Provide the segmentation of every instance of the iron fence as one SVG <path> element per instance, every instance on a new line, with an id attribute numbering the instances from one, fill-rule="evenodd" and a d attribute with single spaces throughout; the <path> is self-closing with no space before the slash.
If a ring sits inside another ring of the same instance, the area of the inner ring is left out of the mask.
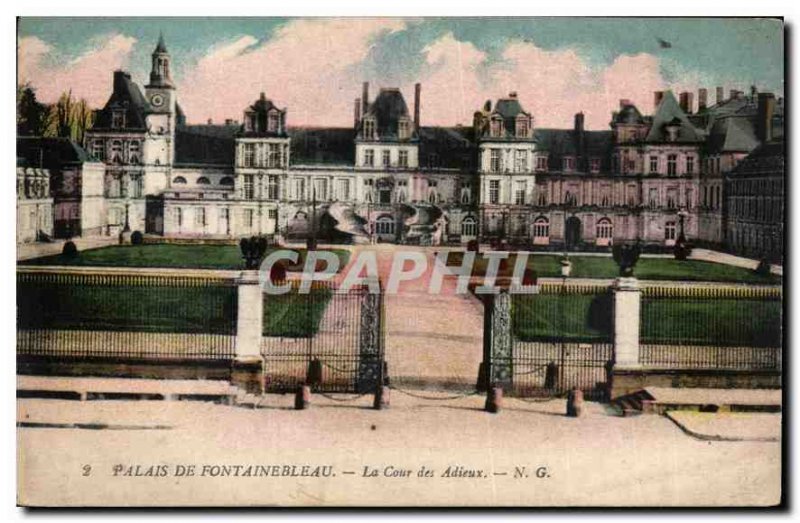
<path id="1" fill-rule="evenodd" d="M 645 287 L 642 292 L 640 332 L 640 362 L 647 366 L 671 368 L 704 369 L 780 370 L 782 342 L 782 293 L 779 287 L 714 287 L 676 286 L 672 287 Z"/>
<path id="2" fill-rule="evenodd" d="M 264 295 L 264 316 L 261 352 L 264 359 L 265 389 L 271 392 L 288 392 L 305 383 L 320 392 L 365 392 L 374 390 L 376 377 L 375 372 L 383 373 L 383 294 L 370 294 L 367 286 L 358 286 L 344 290 L 328 282 L 315 282 L 308 293 L 299 292 L 299 281 L 289 282 L 290 291 L 280 295 Z M 284 281 L 275 285 L 285 285 Z"/>
<path id="3" fill-rule="evenodd" d="M 237 289 L 233 280 L 225 278 L 89 273 L 22 272 L 17 274 L 17 351 L 19 355 L 89 358 L 94 357 L 136 359 L 230 359 L 234 357 L 237 314 Z"/>
<path id="4" fill-rule="evenodd" d="M 564 284 L 541 284 L 539 294 L 517 294 L 512 296 L 511 326 L 512 336 L 511 359 L 511 393 L 520 396 L 557 396 L 573 389 L 581 389 L 587 399 L 600 400 L 605 399 L 609 372 L 613 359 L 613 296 L 606 285 Z"/>

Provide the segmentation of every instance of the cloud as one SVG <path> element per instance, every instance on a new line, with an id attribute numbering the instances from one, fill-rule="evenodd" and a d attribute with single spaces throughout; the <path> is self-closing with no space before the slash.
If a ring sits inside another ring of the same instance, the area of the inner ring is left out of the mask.
<path id="1" fill-rule="evenodd" d="M 301 19 L 292 21 L 281 27 L 271 39 L 259 45 L 253 36 L 243 36 L 212 49 L 189 70 L 178 86 L 178 98 L 189 120 L 197 122 L 210 118 L 219 121 L 229 118 L 240 119 L 244 108 L 256 100 L 262 91 L 279 106 L 288 106 L 290 125 L 352 125 L 353 99 L 359 95 L 362 79 L 361 68 L 377 38 L 385 33 L 402 30 L 406 23 L 397 19 Z"/>
<path id="2" fill-rule="evenodd" d="M 56 101 L 62 92 L 72 90 L 74 96 L 86 99 L 91 106 L 102 107 L 110 95 L 112 87 L 111 74 L 115 69 L 127 67 L 136 39 L 122 34 L 112 34 L 93 39 L 93 44 L 88 51 L 70 60 L 64 60 L 56 54 L 54 48 L 39 38 L 34 36 L 20 38 L 18 42 L 18 56 L 19 60 L 18 79 L 19 83 L 30 82 L 36 89 L 38 99 L 48 103 Z"/>
<path id="3" fill-rule="evenodd" d="M 456 40 L 448 33 L 424 49 L 430 69 L 420 78 L 425 93 L 423 118 L 427 124 L 452 125 L 458 123 L 468 124 L 474 111 L 480 108 L 487 99 L 495 100 L 513 91 L 517 92 L 523 107 L 534 114 L 536 126 L 570 128 L 575 112 L 585 112 L 587 128 L 607 129 L 612 111 L 618 108 L 620 99 L 631 99 L 644 113 L 652 110 L 652 92 L 666 88 L 657 58 L 649 54 L 621 55 L 606 67 L 595 67 L 573 49 L 546 50 L 527 42 L 514 41 L 509 43 L 497 58 L 493 60 L 470 44 Z"/>

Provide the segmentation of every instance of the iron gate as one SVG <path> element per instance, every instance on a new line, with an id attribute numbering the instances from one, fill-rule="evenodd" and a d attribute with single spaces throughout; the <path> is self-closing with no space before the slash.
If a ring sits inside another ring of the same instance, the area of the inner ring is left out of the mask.
<path id="1" fill-rule="evenodd" d="M 490 364 L 489 374 L 491 383 L 502 386 L 510 395 L 528 397 L 551 397 L 561 395 L 573 389 L 581 389 L 588 400 L 606 400 L 608 379 L 613 361 L 613 296 L 606 287 L 589 285 L 543 284 L 538 294 L 497 294 L 486 306 L 486 355 Z"/>
<path id="2" fill-rule="evenodd" d="M 269 392 L 290 392 L 302 384 L 309 384 L 314 392 L 371 393 L 384 379 L 383 293 L 372 293 L 367 285 L 343 289 L 327 282 L 315 282 L 309 293 L 299 292 L 299 282 L 291 282 L 291 291 L 281 295 L 264 295 L 264 315 L 261 351 L 264 361 L 264 376 L 265 390 Z"/>

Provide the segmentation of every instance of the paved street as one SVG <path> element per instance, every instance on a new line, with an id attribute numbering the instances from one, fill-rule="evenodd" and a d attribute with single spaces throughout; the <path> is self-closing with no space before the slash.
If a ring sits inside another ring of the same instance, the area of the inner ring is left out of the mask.
<path id="1" fill-rule="evenodd" d="M 611 415 L 602 404 L 587 404 L 587 415 L 578 419 L 564 417 L 564 401 L 528 402 L 507 399 L 504 411 L 494 416 L 482 411 L 483 396 L 440 401 L 414 398 L 392 391 L 390 410 L 372 411 L 370 395 L 351 402 L 333 401 L 314 394 L 312 407 L 304 412 L 291 410 L 292 396 L 271 395 L 257 410 L 194 402 L 18 400 L 20 421 L 80 422 L 93 425 L 95 430 L 60 428 L 19 428 L 20 458 L 27 470 L 21 478 L 21 503 L 86 504 L 273 504 L 336 505 L 340 504 L 483 505 L 764 505 L 778 502 L 781 464 L 780 442 L 735 442 L 701 441 L 688 435 L 666 417 L 649 415 L 626 419 Z M 332 466 L 332 479 L 304 477 L 200 477 L 201 466 L 234 465 L 289 465 Z M 162 477 L 142 476 L 150 466 L 197 465 L 197 477 Z M 449 466 L 484 471 L 485 478 L 441 477 Z M 114 465 L 139 466 L 139 477 L 112 475 Z M 384 477 L 387 467 L 413 471 L 411 477 Z M 434 478 L 420 478 L 416 475 L 422 466 L 434 470 Z M 364 467 L 380 470 L 378 477 L 363 477 Z M 526 477 L 514 478 L 515 467 L 525 467 Z M 548 477 L 536 478 L 535 470 L 545 466 Z M 147 427 L 151 430 L 125 430 L 129 427 Z"/>

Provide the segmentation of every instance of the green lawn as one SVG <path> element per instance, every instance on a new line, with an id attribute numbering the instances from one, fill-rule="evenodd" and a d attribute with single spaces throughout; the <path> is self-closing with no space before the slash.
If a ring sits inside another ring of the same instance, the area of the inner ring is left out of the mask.
<path id="1" fill-rule="evenodd" d="M 636 277 L 645 280 L 715 281 L 720 282 L 757 283 L 761 284 L 780 283 L 780 276 L 762 276 L 750 270 L 716 263 L 693 260 L 680 261 L 670 258 L 640 258 L 634 271 Z M 571 256 L 572 268 L 571 278 L 616 278 L 619 274 L 618 267 L 612 257 L 582 256 Z M 561 277 L 560 255 L 537 255 L 529 255 L 527 266 L 532 269 L 541 277 Z M 480 255 L 476 258 L 474 274 L 479 276 L 484 275 L 489 260 Z M 448 265 L 460 265 L 462 258 L 462 253 L 457 252 L 449 254 Z M 512 254 L 509 258 L 506 270 L 500 274 L 511 275 L 516 257 Z"/>
<path id="2" fill-rule="evenodd" d="M 202 245 L 147 244 L 135 246 L 129 245 L 107 247 L 79 252 L 76 257 L 66 257 L 62 254 L 18 262 L 22 265 L 57 265 L 90 266 L 145 267 L 206 269 L 224 269 L 237 270 L 243 268 L 243 261 L 239 247 L 234 245 Z M 349 260 L 349 251 L 341 249 L 331 249 L 340 259 L 340 270 Z M 300 256 L 298 264 L 288 267 L 293 271 L 301 270 L 307 253 L 306 249 L 296 249 Z M 269 252 L 278 249 L 273 247 Z"/>
<path id="3" fill-rule="evenodd" d="M 293 292 L 282 295 L 264 295 L 263 336 L 290 337 L 311 337 L 317 333 L 324 313 L 331 300 L 332 292 L 328 287 L 316 287 L 308 294 L 300 294 Z"/>
<path id="4" fill-rule="evenodd" d="M 643 298 L 642 303 L 641 343 L 661 344 L 778 347 L 781 343 L 782 304 L 780 300 L 768 299 L 695 299 Z M 514 334 L 522 341 L 611 342 L 613 333 L 612 305 L 610 293 L 593 295 L 517 295 L 513 297 L 512 317 Z"/>

